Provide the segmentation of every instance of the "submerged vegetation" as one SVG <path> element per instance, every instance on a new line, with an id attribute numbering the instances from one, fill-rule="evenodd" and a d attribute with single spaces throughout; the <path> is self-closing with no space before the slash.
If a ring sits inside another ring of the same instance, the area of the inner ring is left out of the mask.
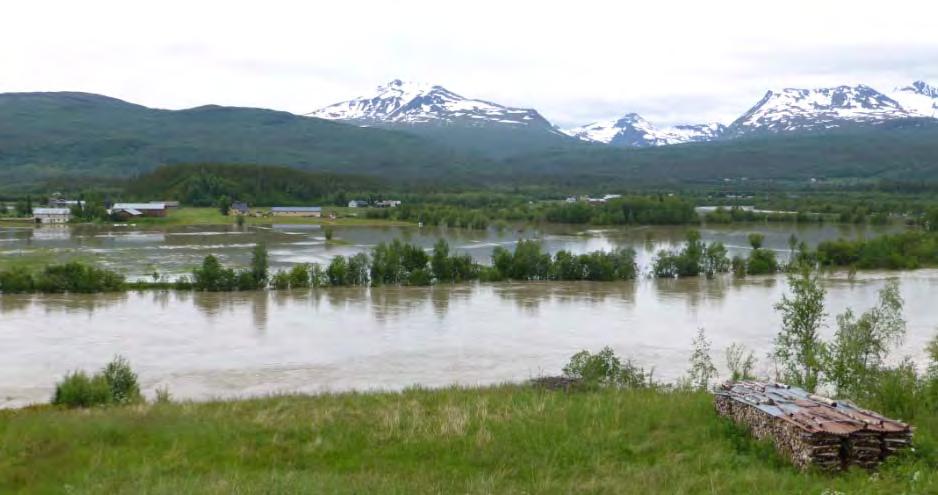
<path id="1" fill-rule="evenodd" d="M 819 244 L 816 251 L 817 262 L 827 266 L 852 266 L 863 269 L 913 269 L 928 266 L 938 266 L 938 235 L 934 232 L 910 231 L 897 234 L 879 236 L 871 239 L 826 241 Z"/>
<path id="2" fill-rule="evenodd" d="M 225 267 L 217 257 L 210 255 L 187 276 L 171 281 L 161 279 L 126 281 L 121 274 L 78 260 L 41 267 L 34 261 L 30 267 L 11 264 L 0 270 L 0 293 L 62 292 L 89 293 L 129 290 L 164 289 L 211 291 L 242 291 L 269 288 L 280 289 L 337 286 L 421 285 L 474 281 L 605 281 L 630 280 L 641 276 L 635 261 L 636 253 L 630 248 L 577 254 L 564 250 L 550 254 L 535 240 L 519 240 L 513 251 L 500 246 L 493 250 L 490 264 L 476 262 L 469 255 L 454 253 L 445 240 L 439 239 L 431 250 L 396 239 L 376 246 L 368 253 L 334 257 L 327 265 L 299 264 L 282 273 L 268 273 L 267 247 L 260 243 L 254 247 L 250 266 L 242 269 Z M 679 249 L 659 251 L 649 267 L 648 275 L 658 278 L 693 277 L 703 275 L 710 278 L 730 271 L 739 277 L 818 268 L 883 269 L 910 269 L 938 265 L 938 233 L 916 230 L 866 239 L 823 241 L 813 250 L 794 235 L 789 236 L 788 262 L 779 262 L 775 251 L 763 247 L 764 235 L 757 233 L 749 234 L 750 249 L 746 257 L 737 255 L 730 258 L 727 248 L 720 242 L 704 243 L 698 231 L 688 230 L 683 244 Z"/>
<path id="3" fill-rule="evenodd" d="M 14 267 L 0 272 L 0 292 L 7 293 L 28 293 L 32 292 L 55 293 L 90 293 L 119 291 L 124 289 L 125 282 L 123 276 L 113 271 L 94 267 L 80 262 L 70 262 L 60 265 L 48 265 L 42 270 L 34 273 L 23 267 Z"/>
<path id="4" fill-rule="evenodd" d="M 324 268 L 317 264 L 300 265 L 289 273 L 274 274 L 277 288 L 303 288 L 307 279 L 312 287 L 371 285 L 426 285 L 480 280 L 485 281 L 587 280 L 602 281 L 627 280 L 635 278 L 637 272 L 633 251 L 629 249 L 574 255 L 566 251 L 559 251 L 553 256 L 543 250 L 538 241 L 520 240 L 513 252 L 499 246 L 492 253 L 492 266 L 475 263 L 469 255 L 452 253 L 447 242 L 440 238 L 429 254 L 420 247 L 397 240 L 377 245 L 369 255 L 362 253 L 349 257 L 337 256 Z M 301 280 L 300 286 L 290 280 Z"/>

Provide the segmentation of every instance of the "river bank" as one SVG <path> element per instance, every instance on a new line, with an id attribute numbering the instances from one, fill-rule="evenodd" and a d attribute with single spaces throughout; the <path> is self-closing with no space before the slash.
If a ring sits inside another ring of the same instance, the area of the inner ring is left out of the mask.
<path id="1" fill-rule="evenodd" d="M 173 403 L 67 410 L 46 406 L 0 412 L 0 492 L 139 493 L 623 493 L 724 493 L 728 494 L 855 493 L 873 494 L 934 493 L 938 485 L 934 459 L 938 416 L 925 414 L 915 420 L 917 453 L 888 464 L 877 474 L 856 470 L 837 476 L 799 472 L 779 457 L 770 444 L 758 442 L 714 413 L 709 393 L 606 389 L 577 392 L 548 391 L 527 386 L 505 385 L 481 388 L 410 389 L 399 393 L 348 393 L 200 403 Z"/>

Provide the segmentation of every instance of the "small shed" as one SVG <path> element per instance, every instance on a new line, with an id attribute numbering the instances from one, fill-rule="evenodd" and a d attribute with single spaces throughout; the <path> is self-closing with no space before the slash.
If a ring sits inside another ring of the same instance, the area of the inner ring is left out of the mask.
<path id="1" fill-rule="evenodd" d="M 38 207 L 33 209 L 33 217 L 37 223 L 46 224 L 60 224 L 69 222 L 71 212 L 69 208 L 46 208 Z"/>

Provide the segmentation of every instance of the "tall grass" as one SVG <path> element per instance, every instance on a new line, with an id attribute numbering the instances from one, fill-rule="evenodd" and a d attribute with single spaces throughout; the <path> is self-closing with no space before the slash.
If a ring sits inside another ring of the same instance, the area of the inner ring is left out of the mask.
<path id="1" fill-rule="evenodd" d="M 35 409 L 0 412 L 0 493 L 32 492 L 117 493 L 673 493 L 777 494 L 838 492 L 849 493 L 934 493 L 938 480 L 934 454 L 919 452 L 886 465 L 877 475 L 855 470 L 838 476 L 798 472 L 776 455 L 770 445 L 752 440 L 750 436 L 714 414 L 709 393 L 602 387 L 571 393 L 516 385 L 477 389 L 406 390 L 400 393 L 350 393 L 309 397 L 291 396 L 229 402 L 168 404 L 83 410 Z M 916 434 L 918 443 L 934 443 L 938 422 L 933 414 L 921 417 Z"/>

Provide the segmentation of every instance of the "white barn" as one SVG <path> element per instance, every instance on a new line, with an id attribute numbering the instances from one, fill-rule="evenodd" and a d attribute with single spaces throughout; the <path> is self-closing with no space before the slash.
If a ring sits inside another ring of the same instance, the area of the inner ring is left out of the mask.
<path id="1" fill-rule="evenodd" d="M 37 223 L 46 224 L 56 224 L 67 223 L 70 219 L 71 212 L 69 208 L 46 208 L 38 207 L 33 209 L 33 216 Z"/>

